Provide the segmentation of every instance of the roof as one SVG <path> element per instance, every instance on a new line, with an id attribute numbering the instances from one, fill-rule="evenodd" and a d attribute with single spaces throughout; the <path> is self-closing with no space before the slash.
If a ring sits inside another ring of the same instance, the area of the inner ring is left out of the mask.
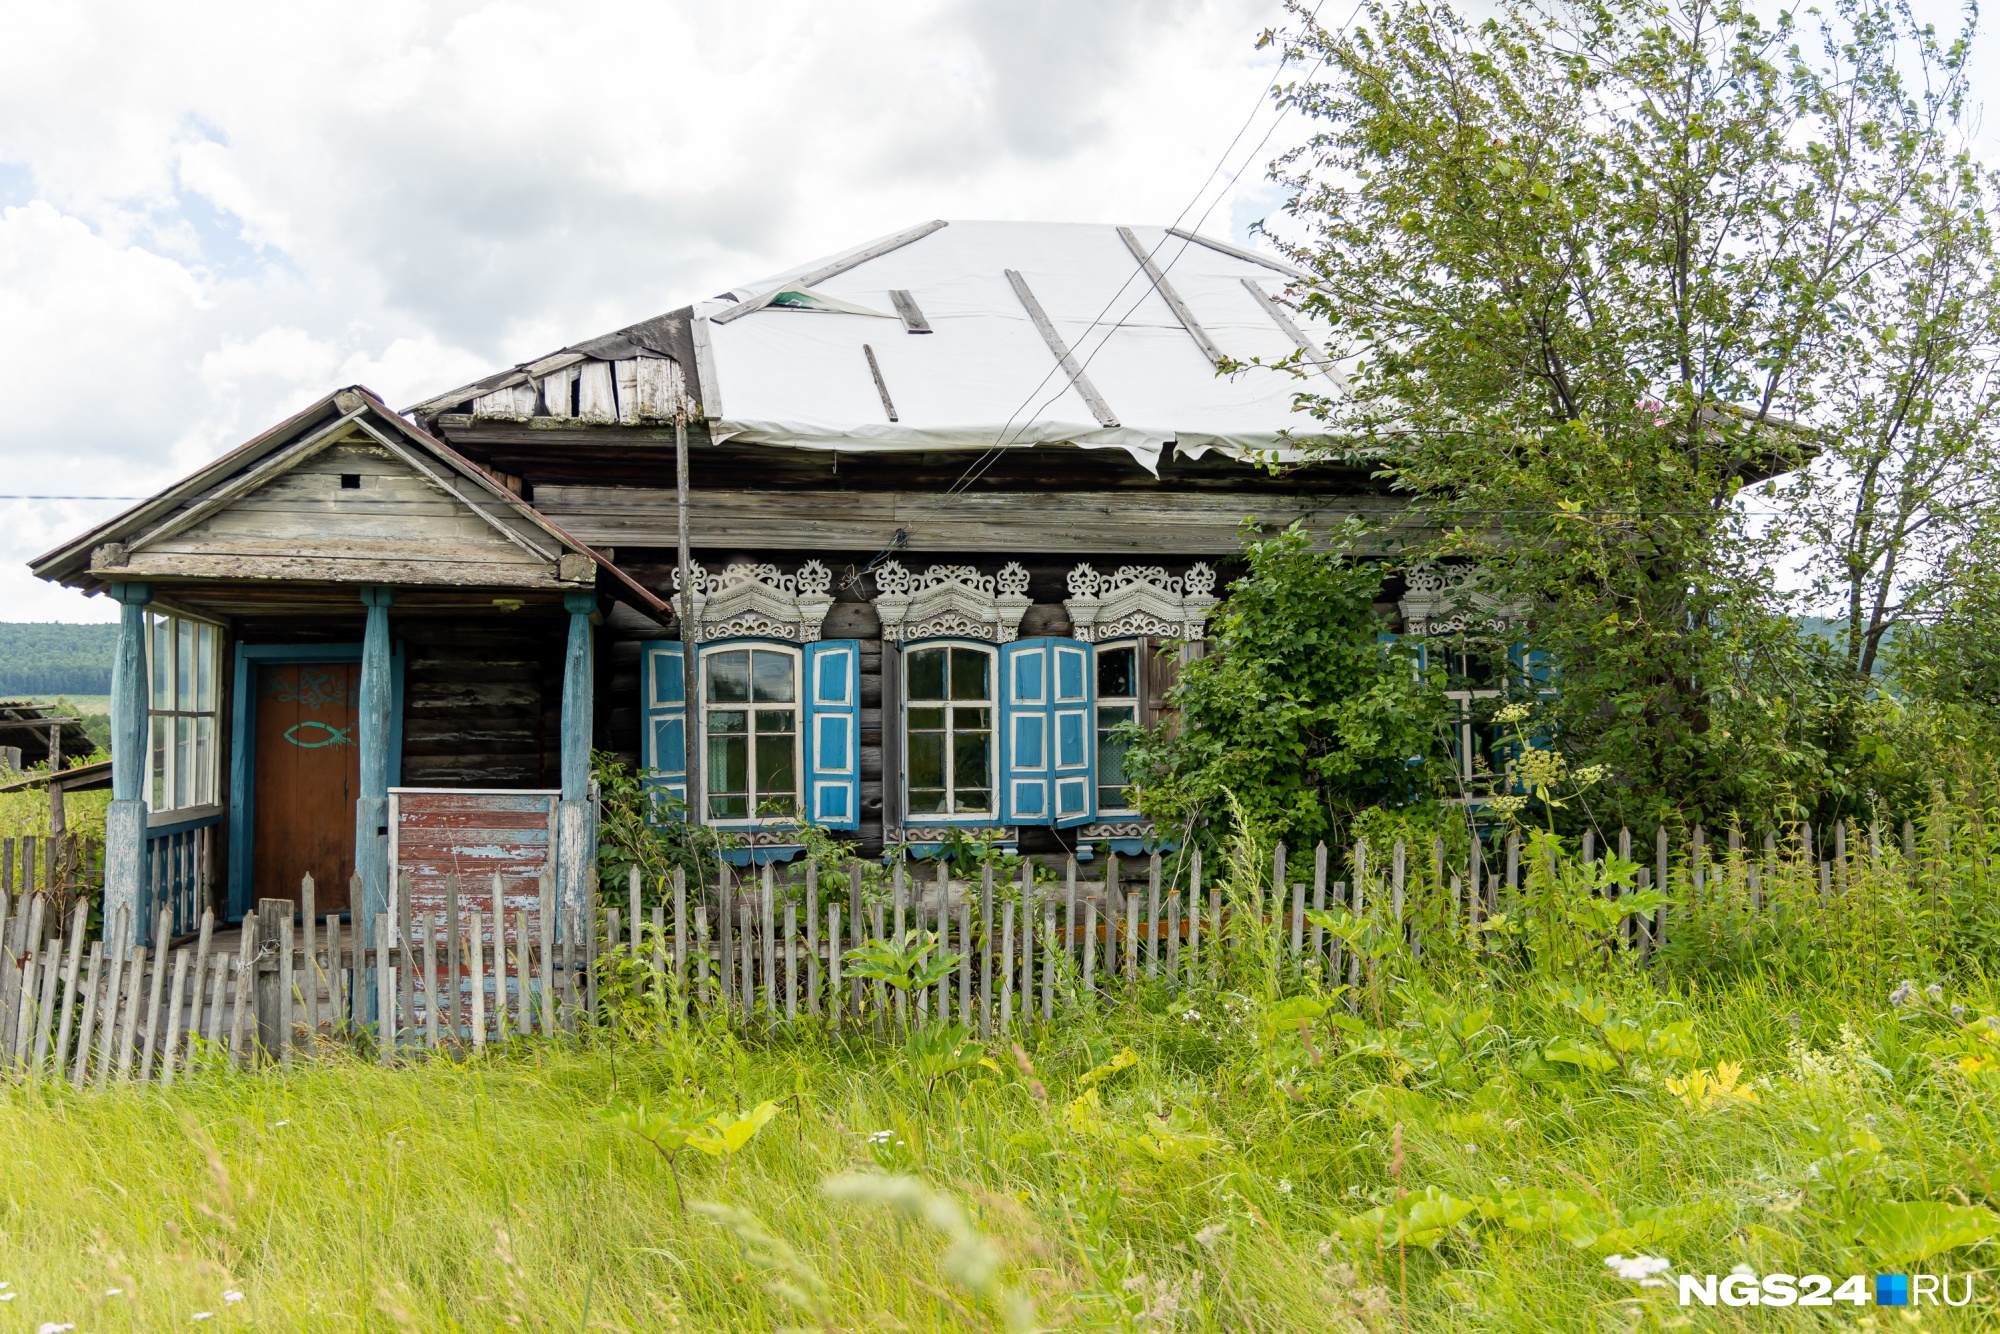
<path id="1" fill-rule="evenodd" d="M 1059 443 L 1123 449 L 1151 468 L 1169 441 L 1186 453 L 1281 451 L 1323 429 L 1296 401 L 1301 391 L 1333 392 L 1346 383 L 1322 350 L 1328 333 L 1286 302 L 1284 293 L 1310 276 L 1278 258 L 1179 230 L 1154 226 L 937 220 L 766 278 L 499 374 L 415 407 L 424 416 L 470 408 L 476 417 L 586 416 L 578 369 L 598 360 L 639 366 L 664 357 L 680 367 L 684 398 L 674 404 L 706 419 L 712 439 L 851 452 L 964 449 Z M 640 372 L 607 370 L 598 419 L 630 421 L 672 415 L 661 395 L 639 391 L 612 410 L 610 380 L 641 385 Z"/>
<path id="2" fill-rule="evenodd" d="M 30 570 L 39 577 L 88 588 L 130 569 L 134 578 L 146 578 L 145 558 L 152 547 L 169 541 L 276 480 L 318 450 L 358 432 L 386 448 L 476 516 L 476 521 L 556 571 L 555 581 L 586 586 L 593 565 L 608 572 L 622 595 L 635 596 L 641 605 L 657 609 L 665 605 L 587 545 L 580 542 L 453 448 L 396 414 L 365 386 L 349 386 L 325 397 L 137 505 L 30 562 Z M 335 546 L 352 545 L 341 533 L 329 531 Z M 578 556 L 586 562 L 569 574 L 566 563 Z"/>
<path id="3" fill-rule="evenodd" d="M 46 763 L 49 757 L 49 729 L 58 724 L 28 725 L 43 719 L 73 716 L 57 710 L 54 706 L 21 701 L 0 701 L 0 729 L 0 746 L 20 747 L 24 764 Z M 61 751 L 65 762 L 90 754 L 96 749 L 81 720 L 61 723 Z"/>

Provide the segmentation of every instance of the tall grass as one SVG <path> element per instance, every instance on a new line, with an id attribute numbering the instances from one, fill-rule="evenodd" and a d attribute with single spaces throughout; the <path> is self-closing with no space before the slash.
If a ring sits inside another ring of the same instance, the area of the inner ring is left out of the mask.
<path id="1" fill-rule="evenodd" d="M 1690 1310 L 1606 1266 L 1608 1254 L 1656 1256 L 1687 1274 L 1984 1270 L 2000 1227 L 2000 1057 L 1986 932 L 1997 902 L 1984 844 L 1961 830 L 1911 862 L 1889 850 L 1822 897 L 1815 870 L 1759 872 L 1754 913 L 1726 874 L 1669 906 L 1667 945 L 1649 956 L 1614 947 L 1615 929 L 1550 948 L 1541 913 L 1590 933 L 1573 863 L 1531 872 L 1494 930 L 1426 922 L 1419 957 L 1399 941 L 1376 952 L 1356 994 L 1296 965 L 1268 927 L 1245 916 L 1222 971 L 1177 992 L 1142 981 L 939 1078 L 921 1047 L 822 1030 L 742 1035 L 719 1025 L 519 1044 L 481 1057 L 385 1069 L 332 1055 L 255 1076 L 201 1075 L 166 1090 L 12 1087 L 0 1096 L 0 1271 L 6 1320 L 101 1331 L 185 1329 L 203 1311 L 218 1325 L 313 1329 L 1002 1329 L 1020 1313 L 975 1281 L 983 1243 L 1004 1259 L 994 1282 L 1032 1303 L 1038 1327 L 1141 1330 L 1376 1330 L 1718 1328 L 1988 1328 L 2000 1323 L 1994 1281 L 1982 1276 L 1966 1310 L 1924 1309 L 1916 1326 L 1867 1308 Z M 600 1113 L 632 1105 L 726 1119 L 770 1099 L 781 1112 L 736 1155 L 666 1154 Z M 1268 903 L 1264 850 L 1247 841 L 1229 861 L 1227 893 L 1238 904 Z"/>

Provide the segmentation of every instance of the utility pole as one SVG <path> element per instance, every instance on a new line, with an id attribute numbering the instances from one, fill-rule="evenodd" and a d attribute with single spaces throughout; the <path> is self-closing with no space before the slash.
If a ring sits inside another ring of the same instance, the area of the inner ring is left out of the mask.
<path id="1" fill-rule="evenodd" d="M 701 824 L 701 738 L 697 661 L 698 624 L 696 616 L 690 534 L 689 467 L 686 412 L 684 406 L 675 416 L 679 584 L 681 596 L 679 607 L 682 642 L 684 703 L 684 756 L 686 768 L 686 799 L 690 824 Z"/>

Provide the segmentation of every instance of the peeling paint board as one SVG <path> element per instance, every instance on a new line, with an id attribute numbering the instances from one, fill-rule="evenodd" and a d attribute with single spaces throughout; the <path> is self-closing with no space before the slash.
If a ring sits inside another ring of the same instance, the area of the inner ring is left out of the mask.
<path id="1" fill-rule="evenodd" d="M 573 364 L 558 369 L 540 378 L 537 383 L 546 416 L 561 418 L 572 418 L 575 414 L 571 411 L 572 387 L 577 383 L 578 375 L 577 367 Z"/>
<path id="2" fill-rule="evenodd" d="M 670 418 L 683 409 L 683 377 L 678 363 L 661 358 L 640 358 L 635 362 L 636 414 L 643 418 Z"/>
<path id="3" fill-rule="evenodd" d="M 621 423 L 635 424 L 639 421 L 638 358 L 616 360 L 612 364 L 612 368 L 618 418 Z"/>
<path id="4" fill-rule="evenodd" d="M 510 924 L 516 911 L 526 911 L 534 922 L 540 922 L 540 875 L 554 867 L 554 815 L 560 792 L 544 790 L 391 789 L 395 810 L 395 876 L 409 876 L 411 908 L 420 912 L 444 912 L 450 905 L 446 876 L 456 872 L 462 885 L 489 886 L 496 871 L 502 878 Z"/>
<path id="5" fill-rule="evenodd" d="M 601 361 L 588 361 L 577 368 L 578 383 L 577 418 L 591 423 L 608 424 L 617 421 L 618 413 L 614 384 L 613 363 Z"/>

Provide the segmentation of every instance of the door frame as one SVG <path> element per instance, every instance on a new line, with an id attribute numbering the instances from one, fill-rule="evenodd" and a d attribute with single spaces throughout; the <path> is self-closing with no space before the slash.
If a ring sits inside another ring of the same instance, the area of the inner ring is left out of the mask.
<path id="1" fill-rule="evenodd" d="M 235 645 L 230 755 L 227 922 L 239 922 L 251 909 L 255 782 L 256 670 L 267 664 L 306 663 L 359 663 L 362 659 L 361 643 L 315 644 L 240 644 Z M 400 783 L 404 696 L 405 645 L 397 638 L 391 644 L 391 698 L 387 780 L 392 787 Z"/>

